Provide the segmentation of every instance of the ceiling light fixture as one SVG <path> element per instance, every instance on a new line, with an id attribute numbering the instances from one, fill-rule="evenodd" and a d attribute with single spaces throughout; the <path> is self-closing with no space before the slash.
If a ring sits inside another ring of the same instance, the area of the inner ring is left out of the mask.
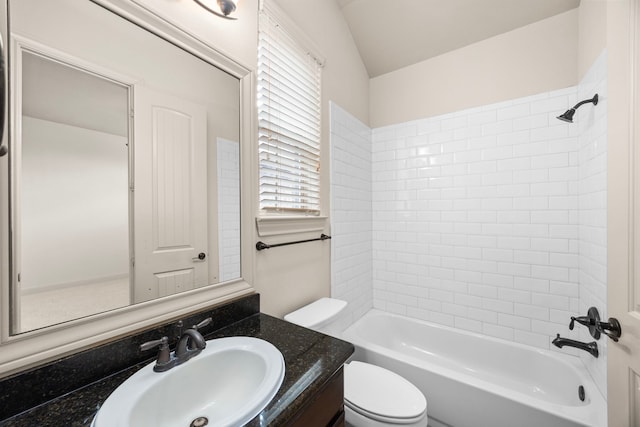
<path id="1" fill-rule="evenodd" d="M 235 20 L 238 18 L 227 16 L 236 10 L 237 4 L 237 0 L 216 0 L 217 5 L 218 6 L 214 5 L 214 0 L 193 0 L 200 6 L 210 12 L 222 18 L 231 20 Z"/>

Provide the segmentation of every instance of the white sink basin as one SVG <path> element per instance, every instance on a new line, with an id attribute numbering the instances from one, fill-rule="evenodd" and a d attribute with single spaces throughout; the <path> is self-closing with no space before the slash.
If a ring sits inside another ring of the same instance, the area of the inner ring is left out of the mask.
<path id="1" fill-rule="evenodd" d="M 94 418 L 92 427 L 140 427 L 241 426 L 259 414 L 275 395 L 282 383 L 285 369 L 283 357 L 279 350 L 264 340 L 248 337 L 231 337 L 207 341 L 207 346 L 201 353 L 184 363 L 165 372 L 153 372 L 154 362 L 141 369 L 119 386 L 107 399 Z"/>

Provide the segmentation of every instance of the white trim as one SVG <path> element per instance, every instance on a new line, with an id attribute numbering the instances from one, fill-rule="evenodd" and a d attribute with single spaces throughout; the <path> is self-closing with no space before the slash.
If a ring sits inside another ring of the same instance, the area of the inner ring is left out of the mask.
<path id="1" fill-rule="evenodd" d="M 128 20 L 190 53 L 195 55 L 235 77 L 240 78 L 244 77 L 250 72 L 249 68 L 242 65 L 215 47 L 204 41 L 193 33 L 175 25 L 158 14 L 138 0 L 89 0 Z"/>
<path id="2" fill-rule="evenodd" d="M 325 227 L 327 218 L 326 216 L 277 216 L 263 216 L 255 218 L 258 235 L 259 237 L 299 233 L 323 231 Z"/>
<path id="3" fill-rule="evenodd" d="M 118 280 L 129 279 L 129 274 L 127 273 L 88 279 L 86 279 L 70 282 L 57 283 L 41 286 L 21 287 L 21 295 L 32 295 L 44 292 L 57 291 L 77 287 L 82 287 L 90 285 Z"/>
<path id="4" fill-rule="evenodd" d="M 153 325 L 173 320 L 198 310 L 223 303 L 255 292 L 245 281 L 239 280 L 195 290 L 106 313 L 10 337 L 2 346 L 0 353 L 0 378 L 14 373 L 82 350 L 149 327 Z"/>
<path id="5" fill-rule="evenodd" d="M 58 49 L 46 45 L 23 36 L 11 33 L 11 38 L 12 44 L 11 49 L 14 67 L 14 75 L 21 78 L 22 60 L 22 52 L 27 52 L 78 70 L 92 74 L 123 87 L 130 87 L 139 82 L 141 78 L 130 76 L 113 70 L 83 59 Z M 18 93 L 17 88 L 18 84 L 14 83 L 11 88 L 14 93 Z"/>
<path id="6" fill-rule="evenodd" d="M 128 93 L 127 100 L 130 105 L 130 94 L 135 84 L 139 79 L 115 71 L 20 35 L 11 34 L 11 44 L 10 49 L 12 61 L 7 68 L 14 78 L 9 82 L 8 99 L 9 111 L 18 112 L 23 111 L 23 54 L 27 53 L 94 76 L 127 89 Z M 21 242 L 22 230 L 21 215 L 22 155 L 23 148 L 22 129 L 23 114 L 14 113 L 7 124 L 7 128 L 13 136 L 11 152 L 12 160 L 10 167 L 11 185 L 9 207 L 10 211 L 9 226 L 12 234 L 11 249 L 14 256 L 10 263 L 11 277 L 10 282 L 21 288 L 20 292 L 9 292 L 11 296 L 10 306 L 14 309 L 8 310 L 11 314 L 11 327 L 7 336 L 22 330 L 21 319 L 21 313 L 22 307 L 19 295 L 43 291 L 45 289 L 26 289 L 22 287 L 18 278 L 22 271 L 22 253 Z M 133 143 L 131 134 L 127 139 L 129 149 L 128 162 L 133 162 L 132 151 Z M 60 288 L 59 284 L 52 287 Z"/>

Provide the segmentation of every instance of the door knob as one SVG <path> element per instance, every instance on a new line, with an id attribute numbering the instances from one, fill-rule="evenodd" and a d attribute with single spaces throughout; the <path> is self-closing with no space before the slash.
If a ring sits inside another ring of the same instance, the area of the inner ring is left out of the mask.
<path id="1" fill-rule="evenodd" d="M 204 252 L 200 252 L 197 257 L 193 257 L 192 260 L 195 262 L 205 261 L 206 255 Z"/>

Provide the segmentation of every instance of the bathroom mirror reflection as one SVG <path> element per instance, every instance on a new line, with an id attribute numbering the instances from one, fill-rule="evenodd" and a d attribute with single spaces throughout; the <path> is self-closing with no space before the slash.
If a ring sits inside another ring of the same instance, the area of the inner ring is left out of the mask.
<path id="1" fill-rule="evenodd" d="M 240 278 L 240 201 L 239 126 L 240 92 L 238 79 L 170 43 L 91 2 L 63 1 L 11 0 L 9 44 L 13 60 L 10 65 L 11 228 L 11 334 L 16 334 L 234 279 Z"/>

